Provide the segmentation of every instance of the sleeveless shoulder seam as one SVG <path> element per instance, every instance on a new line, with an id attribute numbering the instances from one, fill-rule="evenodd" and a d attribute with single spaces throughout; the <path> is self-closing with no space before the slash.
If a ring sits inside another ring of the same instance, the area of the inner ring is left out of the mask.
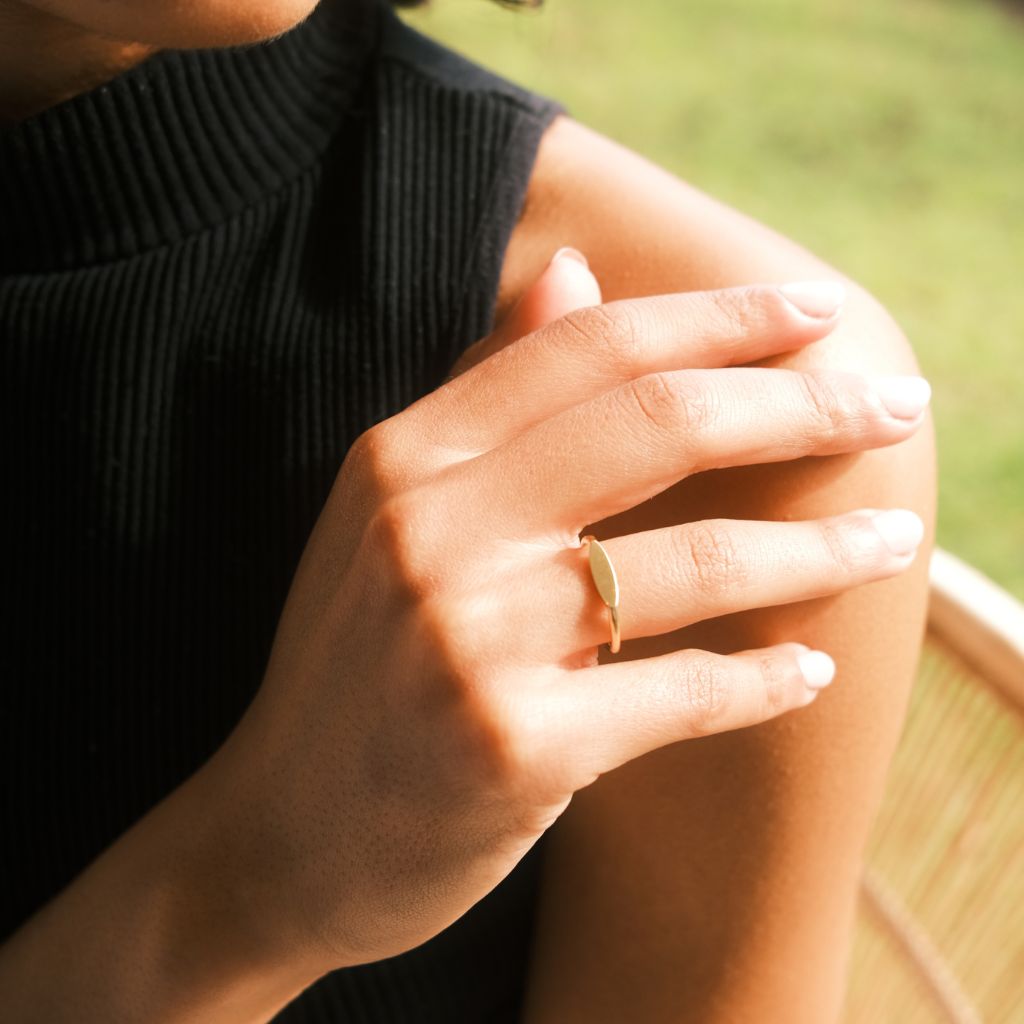
<path id="1" fill-rule="evenodd" d="M 419 166 L 414 179 L 397 172 L 392 186 L 417 190 L 417 201 L 406 195 L 403 201 L 416 225 L 412 236 L 434 240 L 446 232 L 448 250 L 441 265 L 434 263 L 436 279 L 445 281 L 449 318 L 439 326 L 443 336 L 436 339 L 438 383 L 463 350 L 493 328 L 500 279 L 511 234 L 520 219 L 540 142 L 549 125 L 565 108 L 557 101 L 529 91 L 434 41 L 409 26 L 387 5 L 381 10 L 381 28 L 377 56 L 377 136 L 382 166 Z"/>

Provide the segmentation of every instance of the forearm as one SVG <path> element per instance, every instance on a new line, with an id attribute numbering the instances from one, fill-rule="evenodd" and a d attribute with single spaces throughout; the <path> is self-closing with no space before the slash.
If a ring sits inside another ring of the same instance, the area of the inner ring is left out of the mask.
<path id="1" fill-rule="evenodd" d="M 222 813 L 209 776 L 201 771 L 143 818 L 0 948 L 0 1000 L 4 1020 L 13 1024 L 53 1024 L 121 1021 L 160 1024 L 182 1021 L 250 1024 L 267 1019 L 316 978 L 316 970 L 273 953 L 267 936 L 252 924 L 253 907 L 244 905 L 235 856 L 215 828 Z"/>

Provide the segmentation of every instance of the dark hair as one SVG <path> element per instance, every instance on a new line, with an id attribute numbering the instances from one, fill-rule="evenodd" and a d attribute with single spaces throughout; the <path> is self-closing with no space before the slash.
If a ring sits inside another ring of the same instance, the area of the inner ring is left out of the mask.
<path id="1" fill-rule="evenodd" d="M 509 7 L 539 7 L 543 2 L 543 0 L 495 0 L 499 5 Z M 417 6 L 422 6 L 430 0 L 391 0 L 395 6 L 409 8 Z"/>

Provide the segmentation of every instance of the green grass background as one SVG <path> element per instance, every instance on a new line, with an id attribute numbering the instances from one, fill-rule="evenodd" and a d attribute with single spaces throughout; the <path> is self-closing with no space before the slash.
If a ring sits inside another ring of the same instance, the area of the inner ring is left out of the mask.
<path id="1" fill-rule="evenodd" d="M 561 100 L 576 118 L 635 149 L 699 187 L 793 237 L 867 286 L 887 305 L 908 333 L 934 386 L 941 473 L 939 541 L 1024 598 L 1024 240 L 1024 7 L 984 0 L 548 0 L 540 11 L 503 9 L 485 0 L 434 0 L 432 7 L 406 15 L 416 27 L 515 81 Z"/>

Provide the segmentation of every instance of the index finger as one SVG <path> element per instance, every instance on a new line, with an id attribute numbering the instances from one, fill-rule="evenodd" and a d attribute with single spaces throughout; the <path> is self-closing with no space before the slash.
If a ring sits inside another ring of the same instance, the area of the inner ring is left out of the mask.
<path id="1" fill-rule="evenodd" d="M 429 443 L 473 455 L 489 451 L 541 421 L 634 378 L 662 370 L 735 366 L 802 347 L 828 334 L 836 324 L 845 289 L 837 280 L 780 285 L 758 285 L 711 291 L 678 293 L 616 301 L 575 311 L 509 345 L 400 413 L 405 426 Z"/>

